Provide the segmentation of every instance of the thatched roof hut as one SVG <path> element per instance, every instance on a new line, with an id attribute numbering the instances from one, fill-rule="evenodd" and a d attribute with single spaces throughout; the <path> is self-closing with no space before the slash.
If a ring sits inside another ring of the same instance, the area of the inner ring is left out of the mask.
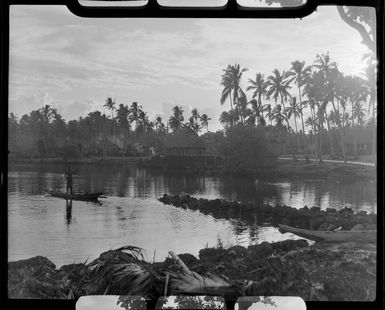
<path id="1" fill-rule="evenodd" d="M 175 132 L 166 138 L 166 155 L 187 156 L 205 156 L 207 147 L 201 138 L 190 128 L 187 127 Z"/>

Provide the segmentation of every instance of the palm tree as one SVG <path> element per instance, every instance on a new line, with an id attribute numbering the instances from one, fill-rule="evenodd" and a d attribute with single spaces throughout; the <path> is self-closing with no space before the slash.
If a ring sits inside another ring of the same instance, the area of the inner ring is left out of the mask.
<path id="1" fill-rule="evenodd" d="M 297 103 L 296 98 L 297 97 L 292 97 L 292 98 L 289 102 L 289 106 L 287 109 L 287 115 L 289 119 L 293 116 L 295 124 L 295 130 L 297 139 L 297 143 L 299 152 L 301 152 L 300 147 L 298 132 L 296 120 L 297 116 L 299 118 L 301 114 L 300 111 L 300 105 Z"/>
<path id="2" fill-rule="evenodd" d="M 46 105 L 42 107 L 39 111 L 42 117 L 44 122 L 49 123 L 53 117 L 54 115 L 55 111 L 50 105 Z"/>
<path id="3" fill-rule="evenodd" d="M 352 129 L 355 130 L 354 121 L 356 117 L 354 111 L 356 105 L 363 101 L 367 101 L 368 94 L 367 90 L 364 84 L 363 80 L 356 76 L 347 76 L 344 79 L 345 95 L 344 99 L 349 100 L 351 104 L 351 112 Z M 354 134 L 354 150 L 356 156 L 357 154 L 357 147 L 356 134 Z M 361 106 L 360 108 L 362 108 L 362 104 Z"/>
<path id="4" fill-rule="evenodd" d="M 140 109 L 138 116 L 138 128 L 142 129 L 146 131 L 151 130 L 153 125 L 152 122 L 150 122 L 148 115 L 145 111 L 141 110 Z"/>
<path id="5" fill-rule="evenodd" d="M 210 118 L 209 118 L 207 114 L 202 114 L 200 117 L 201 125 L 202 127 L 206 127 L 206 131 L 208 132 L 208 121 L 212 119 Z"/>
<path id="6" fill-rule="evenodd" d="M 311 124 L 314 135 L 316 139 L 315 148 L 315 152 L 318 159 L 321 160 L 320 137 L 321 132 L 320 128 L 323 122 L 323 116 L 320 115 L 321 110 L 323 113 L 325 110 L 319 108 L 325 100 L 325 80 L 323 74 L 316 72 L 307 78 L 303 93 L 307 96 L 307 100 L 303 101 L 304 104 L 309 104 L 311 114 L 310 118 L 314 121 L 312 122 L 307 122 L 307 126 Z M 317 111 L 315 110 L 317 106 Z"/>
<path id="7" fill-rule="evenodd" d="M 181 129 L 184 126 L 183 121 L 184 121 L 183 112 L 184 112 L 182 107 L 180 106 L 174 106 L 173 109 L 173 114 L 170 118 L 169 121 L 169 125 L 170 127 L 173 131 L 174 132 Z"/>
<path id="8" fill-rule="evenodd" d="M 276 122 L 277 127 L 278 126 L 281 126 L 283 121 L 284 119 L 285 121 L 285 117 L 282 113 L 282 106 L 279 104 L 277 104 L 273 110 L 273 118 Z"/>
<path id="9" fill-rule="evenodd" d="M 246 91 L 253 90 L 254 90 L 254 92 L 252 97 L 253 99 L 257 97 L 258 102 L 259 106 L 262 106 L 262 98 L 264 98 L 267 96 L 269 84 L 266 80 L 265 82 L 263 75 L 261 73 L 257 73 L 255 80 L 249 79 L 249 82 L 251 85 L 247 87 Z"/>
<path id="10" fill-rule="evenodd" d="M 345 118 L 346 98 L 346 94 L 344 91 L 345 84 L 343 75 L 338 69 L 336 63 L 331 61 L 330 58 L 329 53 L 326 54 L 318 55 L 314 63 L 314 67 L 318 69 L 319 76 L 323 75 L 324 83 L 323 87 L 325 95 L 325 100 L 332 103 L 332 106 L 336 115 L 341 115 L 339 107 L 343 108 L 342 114 L 343 118 L 337 117 L 337 125 L 339 130 L 340 136 L 340 144 L 345 165 L 346 163 L 345 140 L 345 128 L 344 130 L 345 122 Z M 335 100 L 335 99 L 337 99 L 337 106 Z"/>
<path id="11" fill-rule="evenodd" d="M 235 111 L 228 111 L 230 112 L 224 111 L 223 111 L 220 116 L 219 119 L 220 122 L 226 129 L 232 125 L 234 120 L 235 120 L 236 116 L 234 112 Z"/>
<path id="12" fill-rule="evenodd" d="M 221 97 L 220 102 L 222 106 L 228 97 L 230 101 L 231 111 L 233 111 L 233 103 L 238 106 L 238 98 L 243 97 L 244 93 L 240 87 L 240 83 L 242 75 L 248 68 L 241 68 L 239 64 L 235 64 L 234 66 L 230 65 L 224 70 L 224 74 L 222 76 L 222 81 L 221 83 L 224 87 Z M 234 123 L 234 119 L 232 123 Z M 233 113 L 230 114 L 233 115 Z"/>
<path id="13" fill-rule="evenodd" d="M 322 55 L 317 54 L 316 59 L 314 62 L 313 66 L 319 70 L 327 75 L 331 73 L 336 67 L 336 63 L 331 61 L 330 58 L 329 52 L 325 53 L 327 54 L 320 54 Z"/>
<path id="14" fill-rule="evenodd" d="M 369 63 L 365 71 L 365 78 L 366 76 L 365 84 L 367 88 L 369 96 L 369 110 L 371 106 L 372 112 L 373 125 L 372 142 L 372 150 L 373 160 L 375 164 L 376 168 L 377 166 L 376 153 L 376 125 L 375 127 L 376 121 L 376 116 L 377 94 L 377 66 L 375 62 L 370 62 L 372 63 Z"/>
<path id="15" fill-rule="evenodd" d="M 191 129 L 197 133 L 200 131 L 201 127 L 199 123 L 200 116 L 196 108 L 193 108 L 191 112 L 192 114 L 190 118 L 189 119 L 189 125 Z"/>
<path id="16" fill-rule="evenodd" d="M 138 105 L 138 103 L 133 101 L 130 107 L 128 113 L 129 111 L 129 117 L 130 123 L 135 122 L 135 130 L 136 130 L 139 124 L 140 114 L 142 110 L 142 106 Z"/>
<path id="17" fill-rule="evenodd" d="M 120 128 L 120 131 L 123 136 L 123 151 L 124 155 L 126 153 L 127 145 L 127 141 L 128 135 L 130 132 L 129 111 L 129 109 L 127 105 L 119 104 L 119 108 L 117 110 L 117 114 L 116 116 L 117 122 Z"/>
<path id="18" fill-rule="evenodd" d="M 240 89 L 239 93 L 239 97 L 237 98 L 237 102 L 236 111 L 242 123 L 246 123 L 245 122 L 247 118 L 250 114 L 251 112 L 249 108 L 248 107 L 249 102 L 248 101 L 245 93 Z"/>
<path id="19" fill-rule="evenodd" d="M 227 99 L 228 98 L 230 102 L 230 107 L 232 112 L 233 108 L 232 101 L 232 84 L 231 77 L 227 74 L 226 73 L 221 76 L 223 77 L 222 78 L 221 85 L 224 86 L 220 100 L 222 106 Z M 222 70 L 224 71 L 226 72 L 226 70 Z"/>
<path id="20" fill-rule="evenodd" d="M 294 80 L 298 88 L 299 100 L 299 105 L 301 117 L 302 124 L 302 128 L 303 132 L 305 131 L 304 126 L 303 113 L 303 109 L 304 107 L 302 101 L 301 86 L 303 86 L 309 77 L 311 73 L 311 66 L 306 66 L 305 68 L 305 61 L 301 62 L 297 60 L 293 62 L 292 61 L 290 71 L 289 70 L 287 74 L 292 77 L 288 80 L 290 84 Z"/>
<path id="21" fill-rule="evenodd" d="M 266 122 L 264 118 L 263 114 L 266 110 L 267 106 L 264 106 L 260 104 L 257 100 L 253 99 L 249 102 L 251 105 L 251 109 L 249 109 L 249 116 L 247 122 L 250 124 L 255 125 L 256 121 L 261 125 L 263 126 L 266 125 Z"/>
<path id="22" fill-rule="evenodd" d="M 283 108 L 283 112 L 286 120 L 288 129 L 290 129 L 290 124 L 289 126 L 288 118 L 286 112 L 286 108 L 284 102 L 286 102 L 288 97 L 292 97 L 291 96 L 288 91 L 289 87 L 290 88 L 289 84 L 289 80 L 287 80 L 287 75 L 285 71 L 282 72 L 282 75 L 276 68 L 273 72 L 273 75 L 268 76 L 268 82 L 270 87 L 267 94 L 267 97 L 273 96 L 274 100 L 277 105 L 277 100 L 280 95 L 281 100 L 281 104 Z"/>
<path id="23" fill-rule="evenodd" d="M 331 100 L 332 105 L 337 117 L 336 116 L 338 130 L 340 135 L 340 144 L 345 165 L 346 163 L 345 138 L 345 128 L 348 124 L 349 119 L 346 116 L 346 110 L 348 99 L 345 89 L 346 82 L 346 78 L 337 68 L 333 68 L 330 73 L 328 79 L 328 83 Z M 337 107 L 335 104 L 336 101 Z"/>
<path id="24" fill-rule="evenodd" d="M 352 116 L 352 121 L 354 118 L 358 120 L 357 121 L 358 126 L 363 127 L 364 122 L 365 114 L 366 109 L 363 108 L 363 104 L 361 102 L 357 101 L 353 107 Z"/>
<path id="25" fill-rule="evenodd" d="M 44 106 L 38 110 L 40 116 L 42 128 L 41 126 L 41 135 L 45 150 L 46 157 L 48 155 L 47 148 L 48 128 L 49 124 L 51 120 L 54 116 L 55 111 L 50 105 L 46 105 Z"/>
<path id="26" fill-rule="evenodd" d="M 305 122 L 305 125 L 313 129 L 309 131 L 313 131 L 311 132 L 315 133 L 311 136 L 315 137 L 316 132 L 316 128 L 318 121 L 318 119 L 309 116 Z M 317 142 L 316 144 L 313 137 L 312 146 L 313 144 L 313 149 L 316 155 L 318 153 L 317 150 Z"/>
<path id="27" fill-rule="evenodd" d="M 56 145 L 57 145 L 61 146 L 65 137 L 65 134 L 66 124 L 64 120 L 60 114 L 58 113 L 56 109 L 54 109 L 53 112 L 53 120 L 52 124 L 54 133 L 54 136 L 56 141 Z"/>
<path id="28" fill-rule="evenodd" d="M 273 115 L 273 110 L 271 106 L 271 104 L 267 104 L 266 106 L 266 110 L 265 108 L 267 118 L 270 120 L 270 125 L 272 125 Z"/>
<path id="29" fill-rule="evenodd" d="M 105 103 L 103 107 L 104 107 L 111 111 L 111 119 L 113 123 L 113 136 L 114 142 L 116 145 L 115 128 L 114 113 L 113 113 L 116 108 L 115 109 L 116 102 L 110 97 L 108 98 L 107 98 Z"/>
<path id="30" fill-rule="evenodd" d="M 134 101 L 131 105 L 128 111 L 129 115 L 129 120 L 131 125 L 134 121 L 135 122 L 134 139 L 134 146 L 137 140 L 138 130 L 138 128 L 140 124 L 140 115 L 142 110 L 142 106 L 139 105 L 138 102 Z"/>
<path id="31" fill-rule="evenodd" d="M 161 116 L 157 116 L 155 120 L 155 127 L 157 132 L 161 132 L 165 127 L 164 123 L 162 122 L 162 118 Z"/>
<path id="32" fill-rule="evenodd" d="M 104 107 L 111 111 L 111 117 L 112 121 L 114 119 L 114 115 L 113 114 L 114 110 L 116 110 L 115 106 L 116 104 L 116 103 L 110 96 L 108 99 L 107 97 L 105 104 L 102 106 Z"/>

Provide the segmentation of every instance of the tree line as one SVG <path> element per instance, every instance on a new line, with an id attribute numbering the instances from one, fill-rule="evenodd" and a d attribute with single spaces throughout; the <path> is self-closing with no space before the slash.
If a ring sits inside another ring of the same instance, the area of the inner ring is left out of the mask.
<path id="1" fill-rule="evenodd" d="M 233 127 L 232 135 L 249 146 L 256 141 L 246 141 L 245 136 L 263 137 L 264 144 L 268 143 L 270 151 L 276 154 L 302 153 L 307 154 L 313 152 L 320 161 L 324 152 L 329 152 L 332 157 L 340 154 L 346 162 L 345 137 L 347 132 L 371 131 L 373 154 L 375 154 L 376 124 L 376 65 L 372 58 L 368 56 L 368 64 L 364 77 L 343 74 L 328 53 L 317 56 L 312 65 L 307 65 L 302 61 L 293 61 L 289 70 L 282 72 L 276 69 L 266 77 L 258 71 L 253 79 L 249 79 L 246 89 L 242 88 L 242 75 L 248 70 L 237 64 L 228 66 L 223 72 L 221 79 L 222 93 L 219 100 L 222 105 L 228 103 L 230 109 L 221 113 L 219 119 L 224 129 L 213 133 L 207 131 L 210 119 L 207 114 L 200 114 L 197 109 L 191 109 L 191 115 L 185 118 L 185 113 L 182 107 L 177 105 L 172 108 L 172 113 L 166 123 L 159 115 L 151 121 L 148 113 L 135 101 L 131 105 L 119 104 L 111 97 L 106 99 L 104 106 L 107 113 L 96 111 L 90 112 L 87 116 L 66 122 L 56 109 L 48 105 L 24 115 L 20 119 L 11 113 L 8 119 L 9 125 L 9 147 L 11 151 L 32 155 L 34 147 L 40 157 L 45 157 L 76 152 L 73 145 L 77 145 L 77 152 L 93 155 L 110 155 L 134 153 L 138 151 L 138 145 L 153 148 L 160 154 L 163 150 L 167 136 L 184 128 L 189 128 L 198 134 L 203 131 L 207 132 L 201 136 L 206 143 L 210 152 L 218 154 L 231 153 L 232 144 L 227 145 L 225 153 L 223 146 Z M 241 126 L 262 129 L 257 134 L 249 129 L 242 131 Z M 264 146 L 259 143 L 260 149 Z"/>
<path id="2" fill-rule="evenodd" d="M 159 149 L 163 146 L 166 136 L 183 128 L 189 128 L 198 134 L 203 130 L 208 131 L 208 126 L 210 119 L 207 114 L 200 114 L 197 109 L 192 109 L 190 117 L 185 121 L 183 108 L 177 105 L 173 107 L 172 114 L 166 123 L 160 115 L 151 121 L 149 115 L 137 101 L 129 105 L 120 104 L 110 97 L 107 98 L 103 107 L 108 111 L 108 115 L 97 110 L 89 113 L 86 117 L 80 117 L 79 119 L 66 122 L 58 111 L 50 105 L 46 105 L 19 118 L 12 112 L 8 118 L 9 134 L 9 148 L 15 153 L 31 154 L 36 147 L 39 157 L 45 157 L 57 155 L 64 151 L 65 153 L 76 152 L 82 153 L 86 150 L 93 155 L 113 155 L 113 145 L 120 144 L 121 153 L 136 152 L 138 145 L 152 146 Z M 69 144 L 73 147 L 67 150 L 66 148 Z M 80 146 L 76 151 L 74 145 Z"/>
<path id="3" fill-rule="evenodd" d="M 312 64 L 307 65 L 302 61 L 293 61 L 289 70 L 280 72 L 277 68 L 267 78 L 261 73 L 257 73 L 254 79 L 249 79 L 246 91 L 241 86 L 242 75 L 249 69 L 243 68 L 238 64 L 230 65 L 223 71 L 221 82 L 223 88 L 220 100 L 221 104 L 229 103 L 230 110 L 221 112 L 220 121 L 225 129 L 238 124 L 262 126 L 273 125 L 282 128 L 288 138 L 295 137 L 297 146 L 296 153 L 304 153 L 304 146 L 305 128 L 309 129 L 307 134 L 313 138 L 314 150 L 317 158 L 321 161 L 325 136 L 329 138 L 328 148 L 331 156 L 341 153 L 346 162 L 345 137 L 347 130 L 357 131 L 371 128 L 372 144 L 372 154 L 375 155 L 376 133 L 376 64 L 372 56 L 367 55 L 367 67 L 363 78 L 356 75 L 344 75 L 338 68 L 337 63 L 331 60 L 329 53 L 326 54 L 318 55 Z M 294 128 L 290 125 L 290 120 L 293 120 Z M 296 88 L 297 96 L 292 92 Z M 248 99 L 247 91 L 252 96 Z M 357 149 L 355 144 L 355 153 L 357 156 Z M 307 119 L 303 115 L 308 115 Z"/>

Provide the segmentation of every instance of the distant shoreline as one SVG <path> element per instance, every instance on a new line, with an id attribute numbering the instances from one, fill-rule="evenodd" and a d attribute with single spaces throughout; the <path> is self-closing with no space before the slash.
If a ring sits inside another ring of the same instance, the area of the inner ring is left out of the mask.
<path id="1" fill-rule="evenodd" d="M 277 167 L 273 169 L 269 169 L 257 172 L 251 177 L 260 178 L 285 178 L 294 179 L 303 178 L 320 179 L 327 180 L 325 179 L 340 180 L 366 180 L 375 182 L 377 178 L 375 168 L 370 166 L 356 165 L 350 164 L 344 165 L 343 162 L 330 162 L 324 161 L 320 163 L 313 161 L 307 163 L 301 159 L 296 161 L 287 159 L 279 159 Z M 128 165 L 135 166 L 143 160 L 149 159 L 146 157 L 136 157 L 95 157 L 83 158 L 76 160 L 71 160 L 67 161 L 68 164 L 77 165 L 93 165 L 97 164 L 104 165 Z M 25 159 L 21 158 L 17 159 L 13 158 L 8 160 L 10 165 L 17 164 L 66 164 L 62 158 L 58 158 L 34 159 Z M 210 169 L 202 170 L 185 169 L 187 175 L 195 174 L 197 175 L 214 173 Z M 218 170 L 215 174 L 221 174 L 226 175 Z M 149 166 L 143 168 L 158 168 Z M 175 171 L 185 171 L 179 169 Z M 236 177 L 242 177 L 240 174 Z"/>
<path id="2" fill-rule="evenodd" d="M 130 157 L 92 157 L 82 158 L 75 160 L 67 160 L 67 165 L 68 164 L 80 165 L 83 164 L 135 164 L 141 160 L 141 157 L 134 156 Z M 46 163 L 65 164 L 66 162 L 62 159 L 64 158 L 56 157 L 54 158 L 35 158 L 29 159 L 23 158 L 13 159 L 15 158 L 9 159 L 9 164 L 27 164 Z"/>

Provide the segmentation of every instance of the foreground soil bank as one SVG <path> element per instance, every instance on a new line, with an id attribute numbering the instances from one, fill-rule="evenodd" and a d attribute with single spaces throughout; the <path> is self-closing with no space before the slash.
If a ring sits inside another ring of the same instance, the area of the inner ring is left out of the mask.
<path id="1" fill-rule="evenodd" d="M 144 261 L 139 249 L 134 247 L 126 247 L 102 253 L 99 258 L 88 264 L 72 264 L 56 269 L 54 264 L 46 258 L 40 256 L 20 261 L 8 263 L 8 290 L 9 298 L 23 298 L 76 299 L 83 295 L 140 295 L 153 300 L 165 294 L 190 294 L 223 296 L 228 300 L 234 300 L 240 296 L 270 295 L 299 296 L 308 301 L 346 300 L 344 301 L 374 300 L 376 296 L 376 246 L 355 243 L 335 244 L 316 244 L 308 247 L 306 240 L 287 240 L 282 242 L 253 245 L 248 247 L 236 246 L 227 249 L 219 248 L 207 248 L 200 250 L 198 259 L 190 254 L 173 255 L 162 262 L 151 263 Z"/>

